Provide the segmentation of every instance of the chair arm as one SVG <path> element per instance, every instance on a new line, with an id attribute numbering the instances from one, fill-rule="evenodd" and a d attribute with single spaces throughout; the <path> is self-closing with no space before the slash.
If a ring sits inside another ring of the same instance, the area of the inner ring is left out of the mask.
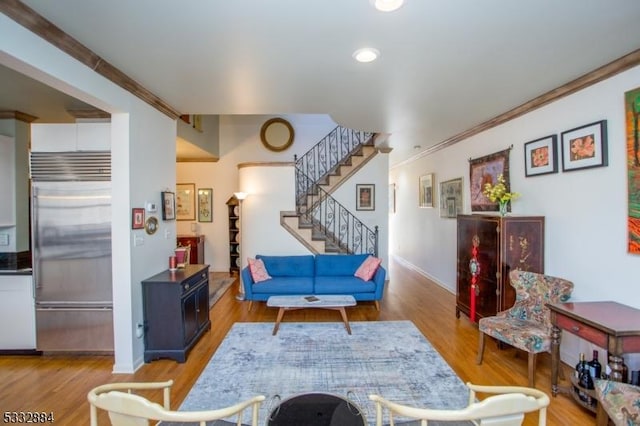
<path id="1" fill-rule="evenodd" d="M 241 270 L 241 280 L 244 290 L 245 300 L 253 300 L 252 290 L 252 286 L 254 282 L 252 277 L 248 266 L 247 266 Z"/>
<path id="2" fill-rule="evenodd" d="M 381 266 L 379 266 L 374 275 L 373 280 L 376 285 L 375 294 L 375 300 L 381 300 L 382 298 L 385 283 L 386 275 L 386 270 Z"/>

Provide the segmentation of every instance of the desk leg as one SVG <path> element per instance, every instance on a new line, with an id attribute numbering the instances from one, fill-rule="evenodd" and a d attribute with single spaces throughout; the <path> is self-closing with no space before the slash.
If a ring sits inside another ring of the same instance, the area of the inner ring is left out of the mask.
<path id="1" fill-rule="evenodd" d="M 280 323 L 283 317 L 285 310 L 285 308 L 281 307 L 280 307 L 278 312 L 272 335 L 276 335 L 279 328 Z"/>
<path id="2" fill-rule="evenodd" d="M 553 325 L 551 335 L 551 389 L 553 397 L 557 396 L 558 390 L 558 376 L 560 356 L 560 345 L 561 331 L 559 327 Z"/>

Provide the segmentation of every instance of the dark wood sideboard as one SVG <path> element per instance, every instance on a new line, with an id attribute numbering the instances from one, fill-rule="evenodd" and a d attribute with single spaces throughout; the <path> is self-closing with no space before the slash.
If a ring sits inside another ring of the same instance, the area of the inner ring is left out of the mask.
<path id="1" fill-rule="evenodd" d="M 185 362 L 188 353 L 202 335 L 212 327 L 209 317 L 209 265 L 197 264 L 188 264 L 185 268 L 174 271 L 167 270 L 142 281 L 144 320 L 144 340 L 145 346 L 144 357 L 145 363 L 160 358 L 172 358 L 179 362 Z"/>
<path id="2" fill-rule="evenodd" d="M 508 275 L 510 271 L 515 269 L 540 273 L 544 273 L 544 216 L 506 216 L 474 214 L 472 215 L 457 215 L 457 272 L 456 315 L 458 319 L 461 312 L 471 317 L 471 305 L 475 302 L 475 322 L 481 318 L 494 315 L 498 312 L 510 308 L 515 303 L 515 291 L 510 284 Z M 476 283 L 472 284 L 473 275 L 472 262 L 476 273 Z M 476 300 L 472 301 L 472 289 Z"/>

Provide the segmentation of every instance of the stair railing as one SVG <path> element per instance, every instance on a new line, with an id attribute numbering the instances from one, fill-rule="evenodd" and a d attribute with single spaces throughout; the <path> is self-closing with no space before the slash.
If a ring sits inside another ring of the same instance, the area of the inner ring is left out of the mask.
<path id="1" fill-rule="evenodd" d="M 295 159 L 297 169 L 301 170 L 307 177 L 311 178 L 311 182 L 317 182 L 326 177 L 354 152 L 360 149 L 361 145 L 367 143 L 374 134 L 370 132 L 358 131 L 340 126 L 337 126 L 300 158 Z"/>
<path id="2" fill-rule="evenodd" d="M 330 245 L 334 245 L 338 251 L 354 254 L 362 254 L 366 253 L 378 256 L 378 227 L 372 230 L 356 217 L 351 212 L 317 184 L 296 165 L 296 209 L 301 222 L 312 226 L 312 231 L 322 233 Z"/>

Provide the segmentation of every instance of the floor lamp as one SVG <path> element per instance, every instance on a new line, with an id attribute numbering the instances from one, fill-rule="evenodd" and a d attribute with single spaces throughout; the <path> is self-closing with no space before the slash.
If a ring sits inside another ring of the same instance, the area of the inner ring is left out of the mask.
<path id="1" fill-rule="evenodd" d="M 243 247 L 243 239 L 242 237 L 243 233 L 242 208 L 243 200 L 249 195 L 244 192 L 235 192 L 234 195 L 238 200 L 239 204 L 239 210 L 238 215 L 240 224 L 239 229 L 240 240 L 239 243 L 239 257 L 240 261 L 238 266 L 239 268 L 239 290 L 236 296 L 236 300 L 245 300 L 245 295 L 241 272 L 242 272 L 242 265 L 243 253 L 242 255 Z"/>

